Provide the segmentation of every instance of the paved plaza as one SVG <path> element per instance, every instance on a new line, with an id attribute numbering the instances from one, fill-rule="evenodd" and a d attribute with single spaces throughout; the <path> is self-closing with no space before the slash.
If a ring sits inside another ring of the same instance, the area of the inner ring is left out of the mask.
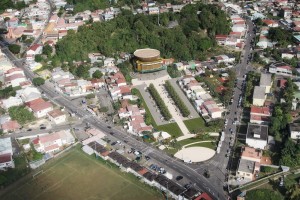
<path id="1" fill-rule="evenodd" d="M 202 162 L 208 160 L 214 156 L 215 155 L 215 151 L 209 148 L 203 147 L 187 147 L 189 148 L 184 148 L 176 153 L 174 156 L 179 159 L 184 160 L 182 161 L 188 162 L 190 161 L 194 163 L 198 162 Z"/>
<path id="2" fill-rule="evenodd" d="M 190 133 L 183 121 L 185 118 L 181 116 L 179 109 L 176 107 L 171 98 L 168 97 L 168 94 L 164 87 L 164 84 L 166 80 L 171 80 L 171 78 L 164 69 L 164 71 L 163 71 L 156 72 L 154 73 L 144 74 L 140 74 L 134 79 L 132 81 L 133 86 L 139 89 L 143 97 L 146 102 L 149 109 L 157 125 L 166 123 L 160 119 L 160 112 L 159 115 L 156 111 L 157 108 L 156 108 L 151 99 L 148 99 L 150 94 L 149 93 L 144 91 L 145 90 L 145 86 L 149 86 L 152 83 L 164 101 L 172 116 L 173 120 L 177 123 L 183 134 L 184 135 L 189 135 Z M 154 108 L 149 108 L 152 107 Z"/>

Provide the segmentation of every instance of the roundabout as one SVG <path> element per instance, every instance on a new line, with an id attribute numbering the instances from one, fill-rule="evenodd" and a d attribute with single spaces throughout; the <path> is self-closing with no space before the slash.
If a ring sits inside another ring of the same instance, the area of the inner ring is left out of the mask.
<path id="1" fill-rule="evenodd" d="M 203 147 L 186 147 L 188 148 L 184 148 L 176 153 L 174 156 L 179 159 L 183 160 L 185 162 L 193 162 L 191 163 L 202 162 L 208 160 L 214 156 L 215 155 L 215 151 L 209 148 Z"/>

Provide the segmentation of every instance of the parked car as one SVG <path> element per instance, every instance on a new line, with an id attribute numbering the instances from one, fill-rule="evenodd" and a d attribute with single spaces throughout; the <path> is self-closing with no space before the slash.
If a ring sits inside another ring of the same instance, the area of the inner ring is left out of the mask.
<path id="1" fill-rule="evenodd" d="M 30 129 L 27 129 L 27 131 L 32 131 L 31 127 Z"/>
<path id="2" fill-rule="evenodd" d="M 181 181 L 179 180 L 183 179 L 183 176 L 180 175 L 176 177 L 176 181 Z"/>
<path id="3" fill-rule="evenodd" d="M 46 129 L 47 128 L 43 126 L 39 128 L 41 129 L 42 130 Z"/>

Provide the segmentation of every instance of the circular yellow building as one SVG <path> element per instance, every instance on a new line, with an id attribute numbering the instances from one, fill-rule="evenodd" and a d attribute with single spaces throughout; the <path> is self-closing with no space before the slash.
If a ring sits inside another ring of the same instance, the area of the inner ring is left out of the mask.
<path id="1" fill-rule="evenodd" d="M 144 49 L 139 49 L 134 52 L 134 56 L 135 56 L 134 60 L 136 71 L 143 73 L 156 71 L 160 70 L 165 69 L 165 66 L 163 64 L 163 60 L 160 56 L 160 51 L 155 49 L 146 48 Z"/>

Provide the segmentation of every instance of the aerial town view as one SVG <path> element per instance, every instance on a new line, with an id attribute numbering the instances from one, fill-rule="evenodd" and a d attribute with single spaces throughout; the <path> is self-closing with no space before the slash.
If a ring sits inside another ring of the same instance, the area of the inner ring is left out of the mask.
<path id="1" fill-rule="evenodd" d="M 0 0 L 0 200 L 181 200 L 300 200 L 300 0 L 294 0 L 140 0 Z"/>

